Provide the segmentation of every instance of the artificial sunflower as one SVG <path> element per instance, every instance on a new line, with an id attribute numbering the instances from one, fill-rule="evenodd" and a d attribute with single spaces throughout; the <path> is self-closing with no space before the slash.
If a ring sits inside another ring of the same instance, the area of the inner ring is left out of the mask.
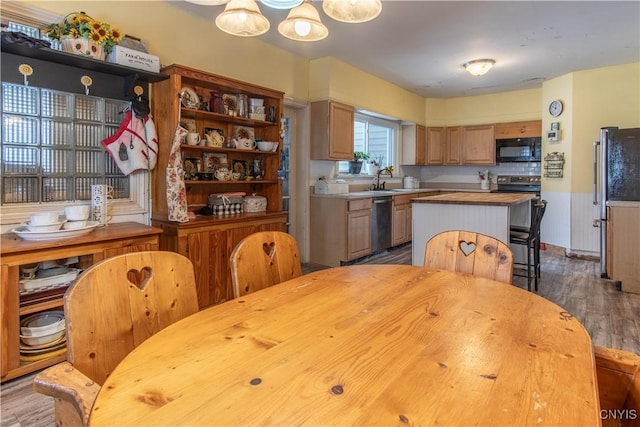
<path id="1" fill-rule="evenodd" d="M 111 28 L 109 24 L 92 18 L 84 12 L 78 12 L 67 15 L 61 22 L 47 25 L 44 29 L 44 33 L 49 39 L 57 41 L 65 39 L 71 39 L 82 38 L 90 40 L 97 44 L 102 46 L 104 50 L 107 54 L 123 39 L 123 34 L 120 30 Z"/>

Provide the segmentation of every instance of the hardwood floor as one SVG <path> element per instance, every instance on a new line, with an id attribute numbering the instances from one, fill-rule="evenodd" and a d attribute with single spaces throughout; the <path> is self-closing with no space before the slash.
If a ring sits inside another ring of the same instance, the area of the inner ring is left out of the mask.
<path id="1" fill-rule="evenodd" d="M 542 252 L 542 271 L 538 294 L 556 303 L 581 321 L 591 336 L 594 345 L 617 348 L 640 353 L 640 295 L 620 292 L 615 287 L 613 283 L 599 278 L 599 263 L 595 261 L 565 257 L 561 250 L 551 248 Z M 54 427 L 53 408 L 53 399 L 33 392 L 31 388 L 31 382 L 34 375 L 29 375 L 1 385 L 1 407 L 0 427 Z M 367 264 L 411 264 L 411 246 L 408 245 L 373 256 L 359 262 Z M 308 264 L 303 266 L 303 272 L 306 273 L 327 267 Z M 514 284 L 526 290 L 526 278 L 514 277 Z"/>

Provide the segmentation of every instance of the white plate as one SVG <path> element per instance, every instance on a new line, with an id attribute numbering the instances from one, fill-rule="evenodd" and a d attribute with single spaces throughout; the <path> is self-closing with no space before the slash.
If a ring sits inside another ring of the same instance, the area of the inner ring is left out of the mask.
<path id="1" fill-rule="evenodd" d="M 192 89 L 187 87 L 183 87 L 180 92 L 180 97 L 181 103 L 183 107 L 188 108 L 197 109 L 199 102 L 199 98 L 196 92 Z"/>
<path id="2" fill-rule="evenodd" d="M 82 236 L 91 232 L 100 223 L 96 221 L 89 221 L 85 227 L 67 230 L 63 229 L 47 232 L 33 232 L 29 231 L 26 225 L 22 225 L 10 231 L 25 240 L 32 240 L 36 241 L 49 240 L 63 239 Z"/>

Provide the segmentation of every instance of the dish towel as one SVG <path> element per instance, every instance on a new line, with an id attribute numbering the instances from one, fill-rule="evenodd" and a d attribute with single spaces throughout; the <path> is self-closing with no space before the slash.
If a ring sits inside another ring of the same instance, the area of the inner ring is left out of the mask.
<path id="1" fill-rule="evenodd" d="M 166 178 L 168 214 L 169 221 L 184 222 L 188 222 L 188 214 L 186 193 L 180 147 L 189 131 L 179 125 L 175 132 L 166 170 Z"/>
<path id="2" fill-rule="evenodd" d="M 133 115 L 131 109 L 127 110 L 123 121 L 115 134 L 105 139 L 101 142 L 102 146 L 107 150 L 125 176 L 137 170 L 152 170 L 155 166 L 157 158 L 158 146 L 158 140 L 154 123 L 149 115 L 143 118 L 139 118 Z"/>

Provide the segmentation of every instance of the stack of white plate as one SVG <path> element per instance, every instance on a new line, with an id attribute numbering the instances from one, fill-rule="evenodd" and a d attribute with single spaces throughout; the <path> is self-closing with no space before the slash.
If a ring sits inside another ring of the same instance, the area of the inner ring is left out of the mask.
<path id="1" fill-rule="evenodd" d="M 52 353 L 63 349 L 66 345 L 64 312 L 61 310 L 52 310 L 38 313 L 24 317 L 20 323 L 20 334 L 21 342 L 20 349 L 21 355 L 33 358 L 46 357 Z"/>

